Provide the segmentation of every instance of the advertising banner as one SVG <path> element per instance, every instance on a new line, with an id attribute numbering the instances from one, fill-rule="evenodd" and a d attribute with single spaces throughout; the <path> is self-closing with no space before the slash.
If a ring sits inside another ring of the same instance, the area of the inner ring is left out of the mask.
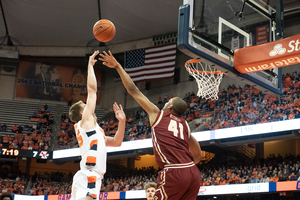
<path id="1" fill-rule="evenodd" d="M 18 67 L 16 87 L 16 97 L 23 98 L 39 99 L 44 100 L 63 101 L 67 102 L 72 101 L 73 103 L 86 98 L 87 94 L 87 66 L 78 67 L 72 66 L 65 66 L 57 64 L 42 62 L 25 61 L 20 60 Z M 101 70 L 98 68 L 94 68 L 97 79 L 98 95 L 97 102 L 99 103 L 101 79 Z"/>
<path id="2" fill-rule="evenodd" d="M 300 190 L 300 181 L 289 181 L 287 182 L 277 182 L 276 185 L 276 191 L 289 191 Z"/>
<path id="3" fill-rule="evenodd" d="M 269 183 L 257 183 L 255 184 L 246 184 L 226 185 L 210 186 L 206 186 L 200 187 L 200 189 L 198 195 L 210 195 L 229 194 L 237 194 L 250 193 L 254 193 L 269 192 Z"/>
<path id="4" fill-rule="evenodd" d="M 234 65 L 235 69 L 241 73 L 247 73 L 268 70 L 275 68 L 287 66 L 296 64 L 300 63 L 300 50 L 299 46 L 300 42 L 300 34 L 298 34 L 287 38 L 259 45 L 247 47 L 241 49 L 237 49 L 234 53 Z"/>
<path id="5" fill-rule="evenodd" d="M 100 200 L 109 199 L 107 200 L 121 199 L 120 196 L 120 192 L 104 192 L 99 194 L 99 200 Z M 48 196 L 47 200 L 70 200 L 71 198 L 71 194 L 62 194 L 60 195 L 48 195 Z"/>
<path id="6" fill-rule="evenodd" d="M 36 196 L 22 195 L 14 195 L 14 200 L 44 200 L 45 196 L 44 195 Z"/>

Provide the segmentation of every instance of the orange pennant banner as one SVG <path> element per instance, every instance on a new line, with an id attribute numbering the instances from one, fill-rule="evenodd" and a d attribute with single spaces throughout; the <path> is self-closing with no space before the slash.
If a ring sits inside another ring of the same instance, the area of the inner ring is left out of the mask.
<path id="1" fill-rule="evenodd" d="M 260 71 L 269 70 L 275 68 L 283 67 L 300 63 L 300 34 L 291 37 L 259 45 L 247 47 L 239 49 L 234 52 L 234 65 L 235 69 L 241 73 L 248 73 Z"/>

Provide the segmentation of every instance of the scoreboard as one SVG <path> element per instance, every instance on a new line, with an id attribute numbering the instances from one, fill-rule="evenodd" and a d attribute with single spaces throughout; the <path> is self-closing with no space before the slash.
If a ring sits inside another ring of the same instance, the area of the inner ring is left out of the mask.
<path id="1" fill-rule="evenodd" d="M 0 148 L 1 152 L 0 153 L 0 158 L 8 158 L 25 157 L 41 159 L 52 159 L 52 151 L 48 151 L 28 150 L 19 149 L 9 148 L 2 148 L 4 147 Z"/>

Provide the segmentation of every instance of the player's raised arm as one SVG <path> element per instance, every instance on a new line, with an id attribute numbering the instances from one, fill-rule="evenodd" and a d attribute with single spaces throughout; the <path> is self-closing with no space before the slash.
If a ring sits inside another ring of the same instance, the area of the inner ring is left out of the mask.
<path id="1" fill-rule="evenodd" d="M 153 122 L 154 122 L 159 111 L 158 107 L 151 102 L 149 100 L 136 86 L 130 77 L 125 71 L 122 67 L 115 59 L 109 50 L 108 54 L 109 53 L 108 55 L 105 51 L 101 54 L 99 55 L 103 58 L 99 58 L 99 60 L 103 61 L 103 64 L 110 68 L 115 68 L 119 74 L 121 78 L 123 84 L 127 90 L 128 92 L 140 105 L 148 114 L 149 115 L 149 119 L 151 126 Z"/>
<path id="2" fill-rule="evenodd" d="M 122 107 L 122 105 L 118 106 L 116 102 L 115 102 L 113 106 L 113 109 L 115 113 L 116 118 L 119 120 L 118 129 L 114 137 L 107 137 L 106 144 L 106 146 L 111 146 L 116 147 L 121 146 L 124 137 L 125 127 L 125 123 L 126 117 Z"/>
<path id="3" fill-rule="evenodd" d="M 88 92 L 87 96 L 87 100 L 86 105 L 83 111 L 82 117 L 82 121 L 81 123 L 83 128 L 87 129 L 91 129 L 94 128 L 95 124 L 96 123 L 86 123 L 89 122 L 93 122 L 95 121 L 94 116 L 95 108 L 96 104 L 96 100 L 97 96 L 96 97 L 97 89 L 97 82 L 96 77 L 94 71 L 94 64 L 98 61 L 94 58 L 99 54 L 99 51 L 95 51 L 89 58 L 88 68 L 87 73 L 87 92 Z"/>

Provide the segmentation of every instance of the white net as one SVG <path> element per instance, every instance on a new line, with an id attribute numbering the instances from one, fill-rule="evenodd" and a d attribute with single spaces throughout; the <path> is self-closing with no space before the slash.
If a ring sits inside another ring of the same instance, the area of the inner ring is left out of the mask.
<path id="1" fill-rule="evenodd" d="M 197 83 L 198 87 L 197 97 L 198 96 L 207 99 L 217 100 L 218 98 L 219 86 L 222 80 L 222 78 L 224 73 L 213 68 L 207 64 L 202 63 L 195 59 L 193 59 L 186 62 L 185 66 L 190 75 L 194 77 Z"/>

